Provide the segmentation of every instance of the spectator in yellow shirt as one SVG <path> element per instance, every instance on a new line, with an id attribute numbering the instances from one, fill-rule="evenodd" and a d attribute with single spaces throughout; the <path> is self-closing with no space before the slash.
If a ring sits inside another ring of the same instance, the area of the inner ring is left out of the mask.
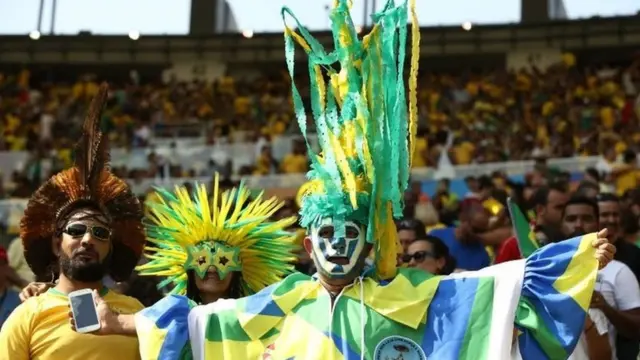
<path id="1" fill-rule="evenodd" d="M 278 166 L 277 161 L 273 157 L 272 153 L 271 146 L 267 145 L 264 145 L 261 150 L 261 152 L 256 162 L 254 174 L 257 175 L 264 175 L 273 174 L 277 172 Z"/>
<path id="2" fill-rule="evenodd" d="M 94 97 L 98 92 L 98 86 L 95 82 L 91 80 L 91 76 L 87 75 L 74 85 L 72 89 L 72 93 L 75 99 L 88 100 Z"/>
<path id="3" fill-rule="evenodd" d="M 238 115 L 244 116 L 249 115 L 250 112 L 251 100 L 248 96 L 238 96 L 235 100 L 234 102 L 235 114 Z"/>
<path id="4" fill-rule="evenodd" d="M 622 164 L 615 164 L 612 169 L 611 175 L 615 182 L 616 192 L 618 196 L 622 196 L 626 191 L 636 188 L 638 181 L 638 162 L 636 153 L 630 150 L 626 150 L 623 155 L 623 160 Z"/>
<path id="5" fill-rule="evenodd" d="M 232 77 L 227 75 L 221 78 L 218 83 L 218 89 L 221 94 L 230 95 L 235 95 L 235 81 Z"/>
<path id="6" fill-rule="evenodd" d="M 609 106 L 605 106 L 601 108 L 600 113 L 601 123 L 604 129 L 607 130 L 612 130 L 615 124 L 615 117 L 614 110 Z"/>
<path id="7" fill-rule="evenodd" d="M 305 144 L 300 140 L 295 140 L 293 143 L 293 151 L 285 156 L 281 163 L 280 167 L 282 172 L 287 174 L 298 173 L 305 173 L 308 169 L 308 159 L 306 153 Z"/>
<path id="8" fill-rule="evenodd" d="M 474 157 L 475 150 L 475 146 L 469 140 L 456 139 L 453 146 L 452 151 L 454 156 L 454 160 L 457 165 L 466 165 L 471 163 Z"/>
<path id="9" fill-rule="evenodd" d="M 17 80 L 18 85 L 22 88 L 27 89 L 29 88 L 30 81 L 30 77 L 31 73 L 28 69 L 23 69 L 20 73 L 18 77 L 18 82 Z"/>

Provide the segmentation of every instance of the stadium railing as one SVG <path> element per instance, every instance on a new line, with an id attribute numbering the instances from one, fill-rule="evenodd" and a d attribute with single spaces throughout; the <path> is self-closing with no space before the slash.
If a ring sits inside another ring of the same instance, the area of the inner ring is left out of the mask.
<path id="1" fill-rule="evenodd" d="M 453 179 L 461 179 L 468 176 L 488 175 L 495 171 L 500 171 L 512 176 L 523 175 L 534 168 L 534 161 L 513 161 L 507 162 L 453 166 Z M 234 177 L 234 180 L 243 180 L 248 187 L 256 189 L 298 189 L 306 180 L 305 174 L 275 174 L 277 175 Z M 143 194 L 154 186 L 167 187 L 171 188 L 176 185 L 181 185 L 186 182 L 207 184 L 207 186 L 212 182 L 210 177 L 195 177 L 190 178 L 144 179 L 129 183 L 136 194 Z M 573 157 L 552 159 L 548 160 L 549 165 L 570 173 L 581 172 L 590 167 L 595 167 L 600 157 Z M 437 169 L 431 168 L 417 168 L 412 170 L 412 181 L 428 182 L 436 180 Z"/>
<path id="2" fill-rule="evenodd" d="M 233 180 L 242 180 L 251 188 L 258 190 L 265 189 L 268 196 L 277 195 L 284 197 L 293 197 L 298 189 L 305 181 L 305 174 L 281 174 L 279 175 L 237 177 Z M 456 166 L 452 167 L 454 179 L 462 179 L 467 176 L 478 176 L 490 173 L 494 171 L 500 171 L 512 176 L 520 176 L 531 170 L 534 165 L 534 161 L 512 161 L 508 162 Z M 5 199 L 0 201 L 0 233 L 5 233 L 13 234 L 17 233 L 20 219 L 27 203 L 27 199 Z M 200 183 L 210 187 L 212 181 L 211 177 L 196 177 L 194 178 L 179 178 L 128 180 L 132 190 L 135 194 L 142 196 L 155 187 L 169 188 L 186 183 Z M 550 166 L 559 168 L 570 173 L 579 173 L 590 167 L 595 167 L 601 157 L 575 157 L 567 158 L 550 159 L 548 162 Z M 434 186 L 437 169 L 427 168 L 420 168 L 412 170 L 412 181 L 420 181 L 428 188 Z"/>

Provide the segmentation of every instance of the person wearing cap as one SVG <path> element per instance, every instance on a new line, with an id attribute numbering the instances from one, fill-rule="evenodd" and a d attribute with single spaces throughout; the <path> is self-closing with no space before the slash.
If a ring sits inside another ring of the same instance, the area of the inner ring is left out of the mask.
<path id="1" fill-rule="evenodd" d="M 16 307 L 21 303 L 17 292 L 11 288 L 11 277 L 13 276 L 12 271 L 8 264 L 8 258 L 7 253 L 4 247 L 0 246 L 0 328 Z"/>
<path id="2" fill-rule="evenodd" d="M 22 360 L 33 359 L 96 360 L 119 359 L 139 359 L 137 339 L 117 336 L 96 337 L 90 334 L 77 333 L 68 325 L 69 293 L 81 289 L 94 289 L 114 313 L 133 314 L 144 307 L 137 300 L 111 291 L 103 285 L 102 280 L 107 274 L 116 281 L 126 281 L 137 264 L 145 244 L 145 236 L 142 225 L 142 208 L 137 198 L 130 190 L 127 184 L 109 171 L 109 154 L 106 139 L 99 130 L 100 116 L 107 97 L 107 86 L 103 85 L 91 104 L 83 128 L 83 134 L 77 145 L 74 166 L 53 176 L 32 195 L 20 223 L 20 234 L 27 263 L 37 277 L 57 284 L 44 294 L 29 299 L 16 308 L 4 324 L 0 333 L 0 359 Z"/>

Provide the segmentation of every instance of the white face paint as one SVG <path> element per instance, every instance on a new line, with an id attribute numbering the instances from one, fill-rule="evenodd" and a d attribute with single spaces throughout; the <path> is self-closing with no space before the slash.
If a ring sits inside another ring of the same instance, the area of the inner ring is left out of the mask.
<path id="1" fill-rule="evenodd" d="M 319 224 L 311 227 L 311 238 L 313 246 L 313 254 L 318 270 L 322 272 L 327 276 L 334 278 L 342 278 L 350 276 L 358 264 L 358 261 L 365 246 L 364 231 L 359 225 L 350 221 L 344 221 L 344 237 L 336 237 L 332 218 L 324 218 Z"/>

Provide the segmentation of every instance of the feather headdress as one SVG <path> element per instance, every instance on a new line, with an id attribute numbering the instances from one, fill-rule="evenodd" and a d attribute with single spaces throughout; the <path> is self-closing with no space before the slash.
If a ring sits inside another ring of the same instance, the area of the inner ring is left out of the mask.
<path id="1" fill-rule="evenodd" d="M 177 187 L 173 193 L 161 189 L 157 189 L 158 199 L 147 203 L 150 210 L 150 224 L 146 225 L 148 241 L 154 245 L 146 247 L 146 255 L 151 261 L 137 268 L 140 275 L 163 276 L 167 279 L 158 285 L 162 287 L 173 284 L 172 293 L 185 295 L 187 289 L 188 271 L 193 271 L 201 277 L 214 267 L 222 280 L 231 272 L 238 271 L 241 275 L 241 290 L 245 296 L 276 282 L 293 270 L 293 263 L 296 259 L 295 252 L 296 235 L 285 230 L 295 222 L 297 218 L 293 217 L 273 222 L 268 219 L 284 204 L 275 198 L 264 201 L 261 194 L 253 200 L 249 200 L 250 190 L 243 185 L 220 194 L 218 186 L 219 182 L 217 173 L 214 181 L 213 198 L 209 199 L 205 185 L 198 185 L 192 195 L 183 187 Z"/>
<path id="2" fill-rule="evenodd" d="M 108 88 L 107 84 L 102 84 L 97 94 L 91 103 L 83 125 L 83 134 L 76 146 L 74 166 L 55 175 L 47 181 L 34 193 L 29 201 L 20 224 L 20 236 L 23 242 L 26 260 L 34 273 L 40 278 L 47 278 L 50 274 L 58 272 L 57 259 L 52 250 L 52 237 L 60 235 L 65 220 L 71 211 L 84 207 L 93 207 L 101 210 L 109 219 L 112 232 L 111 239 L 113 245 L 112 260 L 115 265 L 110 268 L 111 277 L 117 281 L 123 281 L 129 278 L 141 255 L 145 242 L 145 236 L 141 221 L 143 214 L 141 206 L 137 198 L 130 190 L 126 182 L 112 174 L 109 169 L 109 151 L 106 138 L 100 130 L 101 113 L 107 98 Z"/>
<path id="3" fill-rule="evenodd" d="M 301 190 L 301 226 L 308 227 L 317 223 L 323 218 L 332 218 L 338 234 L 345 229 L 340 225 L 349 219 L 367 227 L 366 239 L 374 247 L 376 275 L 384 280 L 396 275 L 397 235 L 393 219 L 402 215 L 403 193 L 407 188 L 417 125 L 417 101 L 416 91 L 420 33 L 415 10 L 415 0 L 405 1 L 397 7 L 394 0 L 388 0 L 383 10 L 373 15 L 375 25 L 370 33 L 361 40 L 351 18 L 349 0 L 335 0 L 331 18 L 335 49 L 330 53 L 300 24 L 288 8 L 283 8 L 282 13 L 285 20 L 285 46 L 287 63 L 292 82 L 294 81 L 295 43 L 302 47 L 308 56 L 311 110 L 317 130 L 321 153 L 315 153 L 307 141 L 312 170 L 308 173 L 309 181 Z M 306 140 L 307 114 L 300 94 L 294 83 L 292 89 L 293 101 L 299 126 Z M 404 68 L 407 39 L 407 25 L 409 14 L 412 22 L 411 41 L 411 69 L 409 73 L 409 105 L 407 109 Z M 297 30 L 286 25 L 286 16 L 294 18 Z M 325 71 L 329 80 L 325 82 Z"/>

